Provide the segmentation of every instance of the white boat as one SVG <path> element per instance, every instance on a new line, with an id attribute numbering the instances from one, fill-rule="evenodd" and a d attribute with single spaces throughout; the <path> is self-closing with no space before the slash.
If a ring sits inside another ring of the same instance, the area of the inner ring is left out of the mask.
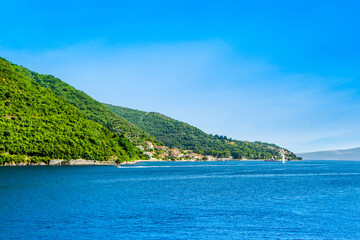
<path id="1" fill-rule="evenodd" d="M 285 161 L 285 154 L 282 154 L 282 162 L 284 165 Z"/>

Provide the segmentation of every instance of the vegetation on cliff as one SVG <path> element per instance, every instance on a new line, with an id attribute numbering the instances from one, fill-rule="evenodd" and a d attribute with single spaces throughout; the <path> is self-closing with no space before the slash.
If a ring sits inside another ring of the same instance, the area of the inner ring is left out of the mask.
<path id="1" fill-rule="evenodd" d="M 27 71 L 19 71 L 20 67 L 14 65 L 0 57 L 0 164 L 7 162 L 45 162 L 51 159 L 76 159 L 113 160 L 124 161 L 137 158 L 139 153 L 137 149 L 125 138 L 113 133 L 100 124 L 88 119 L 88 117 L 77 108 L 71 104 L 62 99 L 49 89 L 44 88 L 34 81 Z"/>
<path id="2" fill-rule="evenodd" d="M 176 148 L 192 150 L 198 153 L 220 157 L 227 157 L 232 156 L 236 159 L 246 158 L 249 159 L 268 159 L 272 156 L 280 157 L 279 151 L 280 147 L 274 144 L 270 144 L 257 141 L 257 142 L 240 141 L 222 136 L 207 134 L 199 129 L 183 122 L 175 120 L 161 114 L 153 112 L 147 112 L 105 104 L 104 105 L 112 111 L 155 137 L 171 148 L 176 147 Z M 294 153 L 286 150 L 286 157 L 289 159 L 298 159 Z"/>
<path id="3" fill-rule="evenodd" d="M 14 68 L 19 72 L 25 75 L 45 88 L 51 89 L 58 96 L 76 107 L 91 120 L 100 123 L 111 131 L 123 136 L 136 144 L 144 143 L 146 141 L 156 142 L 156 139 L 118 115 L 113 113 L 99 102 L 92 98 L 82 91 L 76 89 L 70 85 L 51 75 L 39 74 L 21 66 L 14 65 Z"/>
<path id="4" fill-rule="evenodd" d="M 267 159 L 274 156 L 279 158 L 281 148 L 273 144 L 258 142 L 239 141 L 222 136 L 207 134 L 199 129 L 183 122 L 172 119 L 162 114 L 151 112 L 150 113 L 101 103 L 93 99 L 82 91 L 77 90 L 54 76 L 35 73 L 23 67 L 11 63 L 4 59 L 0 58 L 0 164 L 7 162 L 19 163 L 24 162 L 47 162 L 51 159 L 78 159 L 109 160 L 127 161 L 133 159 L 146 157 L 132 144 L 146 145 L 146 141 L 154 142 L 157 146 L 164 144 L 171 148 L 177 148 L 185 150 L 191 150 L 197 153 L 223 158 L 232 156 L 236 159 Z M 294 153 L 285 150 L 287 159 L 298 159 Z"/>

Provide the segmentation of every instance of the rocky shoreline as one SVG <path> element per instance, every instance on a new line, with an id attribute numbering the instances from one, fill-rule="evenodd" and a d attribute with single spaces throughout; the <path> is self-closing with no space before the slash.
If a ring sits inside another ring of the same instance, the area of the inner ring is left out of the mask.
<path id="1" fill-rule="evenodd" d="M 1 166 L 82 166 L 103 165 L 116 165 L 118 164 L 113 161 L 107 161 L 89 160 L 83 159 L 67 160 L 57 159 L 54 159 L 50 160 L 49 164 L 43 163 L 45 162 L 37 163 L 5 163 L 4 165 L 0 165 Z M 135 161 L 124 162 L 119 165 L 131 165 L 143 162 L 161 162 L 168 161 L 170 162 L 172 160 L 133 160 Z"/>
<path id="2" fill-rule="evenodd" d="M 118 165 L 113 161 L 106 161 L 90 160 L 82 159 L 68 160 L 56 159 L 52 159 L 48 164 L 41 162 L 43 163 L 5 163 L 4 165 L 0 165 L 1 166 L 82 166 L 101 165 Z M 195 162 L 197 161 L 192 159 L 190 160 L 165 160 L 159 159 L 155 160 L 153 159 L 151 160 L 136 160 L 127 162 L 123 162 L 119 165 L 131 165 L 140 163 L 145 162 Z"/>
<path id="3" fill-rule="evenodd" d="M 54 159 L 50 160 L 49 164 L 43 163 L 45 162 L 37 163 L 6 163 L 3 165 L 0 166 L 68 166 L 75 166 L 98 165 L 115 165 L 116 163 L 112 161 L 107 161 L 87 160 L 83 159 L 67 160 L 57 159 Z"/>
<path id="4" fill-rule="evenodd" d="M 42 162 L 42 163 L 5 163 L 4 165 L 0 165 L 1 166 L 85 166 L 100 165 L 98 166 L 105 165 L 118 165 L 113 161 L 107 161 L 89 160 L 83 159 L 67 160 L 57 159 L 53 159 L 47 164 Z M 126 162 L 121 163 L 120 165 L 132 165 L 144 162 L 198 162 L 199 160 L 163 160 L 159 159 L 157 160 L 151 159 L 153 160 L 137 160 Z M 247 159 L 247 160 L 234 159 L 234 161 L 265 161 L 263 160 L 251 160 Z M 211 161 L 215 161 L 213 160 L 204 160 L 201 162 Z M 217 161 L 227 161 L 225 160 L 214 160 Z"/>

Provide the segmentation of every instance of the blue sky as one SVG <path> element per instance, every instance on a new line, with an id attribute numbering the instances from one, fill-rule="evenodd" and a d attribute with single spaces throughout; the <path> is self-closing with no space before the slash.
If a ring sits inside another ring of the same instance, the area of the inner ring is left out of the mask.
<path id="1" fill-rule="evenodd" d="M 343 148 L 360 147 L 360 34 L 360 4 L 356 1 L 175 1 L 14 1 L 0 1 L 0 13 L 2 17 L 0 40 L 0 56 L 36 71 L 53 75 L 58 77 L 100 101 L 147 111 L 155 111 L 192 124 L 209 133 L 224 135 L 241 140 L 258 140 L 276 143 L 297 152 Z"/>

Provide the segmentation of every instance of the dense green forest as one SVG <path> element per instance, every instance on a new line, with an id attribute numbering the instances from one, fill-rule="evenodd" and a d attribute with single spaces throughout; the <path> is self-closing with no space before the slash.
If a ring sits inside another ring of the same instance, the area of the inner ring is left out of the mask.
<path id="1" fill-rule="evenodd" d="M 111 131 L 124 136 L 128 139 L 136 144 L 140 144 L 146 141 L 156 142 L 156 139 L 118 115 L 113 113 L 99 102 L 95 100 L 82 91 L 78 90 L 57 78 L 51 75 L 39 74 L 21 66 L 14 65 L 15 69 L 19 72 L 25 75 L 42 86 L 43 87 L 51 89 L 54 93 L 66 101 L 75 106 L 90 119 L 99 123 L 100 123 Z"/>
<path id="2" fill-rule="evenodd" d="M 88 117 L 78 109 L 61 98 L 49 89 L 44 88 L 34 81 L 27 71 L 19 71 L 19 67 L 14 65 L 0 57 L 0 164 L 7 162 L 47 162 L 51 159 L 78 159 L 111 160 L 126 161 L 132 159 L 138 158 L 138 151 L 129 140 L 117 134 L 115 134 L 100 124 L 88 119 Z"/>
<path id="3" fill-rule="evenodd" d="M 47 162 L 51 159 L 77 159 L 112 160 L 125 161 L 144 157 L 133 144 L 144 144 L 146 140 L 160 145 L 164 144 L 171 148 L 177 148 L 189 150 L 206 155 L 212 155 L 218 157 L 227 157 L 232 156 L 236 159 L 244 158 L 253 159 L 266 159 L 272 156 L 280 157 L 279 151 L 280 147 L 273 144 L 258 142 L 239 141 L 222 136 L 207 134 L 197 128 L 158 113 L 134 110 L 100 103 L 84 93 L 50 75 L 39 74 L 0 58 L 0 164 L 7 162 Z M 296 155 L 286 149 L 286 157 L 290 159 L 297 159 Z"/>
<path id="4" fill-rule="evenodd" d="M 207 134 L 199 129 L 183 122 L 175 120 L 161 114 L 153 112 L 146 112 L 127 108 L 104 104 L 110 110 L 154 136 L 168 146 L 183 149 L 193 150 L 195 152 L 203 154 L 207 154 L 219 157 L 227 157 L 232 156 L 236 159 L 246 158 L 249 159 L 267 159 L 273 156 L 281 157 L 278 151 L 280 147 L 273 144 L 258 142 L 238 141 L 222 136 Z M 290 159 L 297 159 L 297 157 L 294 153 L 287 151 L 286 157 Z"/>

